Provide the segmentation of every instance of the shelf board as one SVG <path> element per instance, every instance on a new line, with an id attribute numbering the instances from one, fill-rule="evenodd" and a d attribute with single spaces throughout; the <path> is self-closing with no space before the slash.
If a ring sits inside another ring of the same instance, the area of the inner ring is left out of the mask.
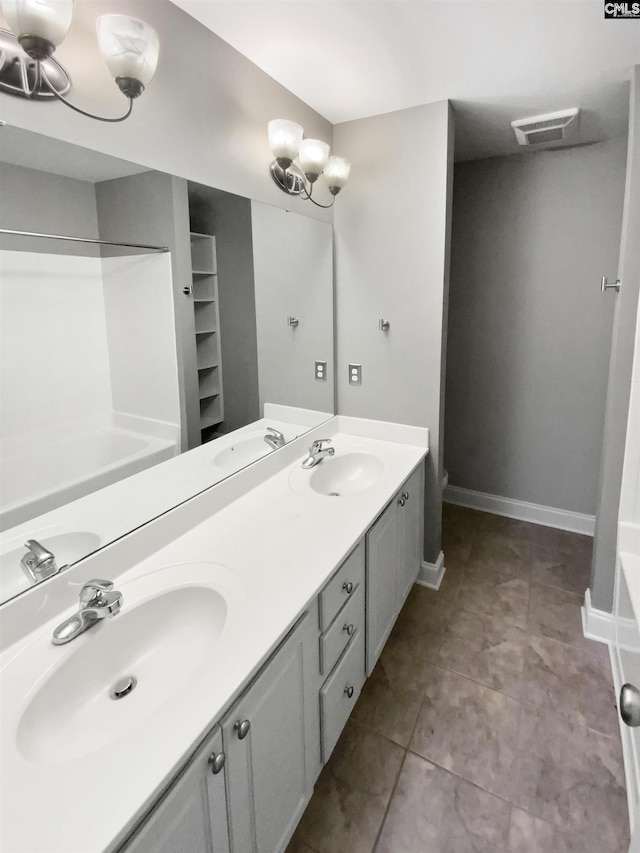
<path id="1" fill-rule="evenodd" d="M 194 298 L 193 302 L 198 303 L 215 303 L 216 300 L 213 298 Z"/>
<path id="2" fill-rule="evenodd" d="M 220 388 L 216 391 L 211 393 L 200 393 L 199 398 L 200 401 L 213 398 L 219 396 L 220 394 Z"/>
<path id="3" fill-rule="evenodd" d="M 206 370 L 208 370 L 219 367 L 219 364 L 215 363 L 217 364 L 207 364 L 203 366 L 198 366 L 198 372 Z"/>
<path id="4" fill-rule="evenodd" d="M 195 334 L 198 335 L 207 335 L 214 334 L 218 333 L 216 329 L 212 329 L 208 330 L 196 330 Z"/>
<path id="5" fill-rule="evenodd" d="M 222 423 L 223 418 L 206 418 L 200 417 L 200 429 L 202 430 L 218 424 Z"/>

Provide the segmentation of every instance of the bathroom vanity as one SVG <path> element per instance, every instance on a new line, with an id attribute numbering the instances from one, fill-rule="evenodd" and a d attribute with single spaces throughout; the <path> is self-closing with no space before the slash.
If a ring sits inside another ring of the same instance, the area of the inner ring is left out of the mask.
<path id="1" fill-rule="evenodd" d="M 428 430 L 339 416 L 21 596 L 3 607 L 1 673 L 5 710 L 2 721 L 4 764 L 1 848 L 9 853 L 114 851 L 168 853 L 183 851 L 283 852 L 312 793 L 319 771 L 330 755 L 419 570 L 422 557 L 423 461 L 428 449 Z M 92 577 L 112 581 L 124 598 L 120 615 L 103 621 L 62 647 L 50 644 L 53 628 L 77 609 L 78 591 Z M 336 454 L 306 471 L 300 465 L 312 440 L 330 437 Z M 137 684 L 116 701 L 112 695 L 123 677 L 135 677 Z M 39 803 L 39 821 L 31 820 L 34 797 Z"/>

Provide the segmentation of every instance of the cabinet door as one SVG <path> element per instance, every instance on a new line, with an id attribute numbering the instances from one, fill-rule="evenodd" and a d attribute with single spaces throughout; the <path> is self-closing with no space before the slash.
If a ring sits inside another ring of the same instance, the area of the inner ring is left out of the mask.
<path id="1" fill-rule="evenodd" d="M 401 589 L 401 607 L 418 575 L 420 570 L 423 554 L 424 520 L 423 514 L 424 498 L 423 473 L 425 465 L 421 464 L 405 483 L 401 490 L 401 498 L 405 502 L 398 505 L 398 531 L 399 565 Z"/>
<path id="2" fill-rule="evenodd" d="M 366 659 L 367 675 L 371 674 L 390 632 L 399 609 L 397 528 L 398 506 L 395 498 L 368 532 L 366 541 L 367 545 L 367 630 Z"/>
<path id="3" fill-rule="evenodd" d="M 124 847 L 121 853 L 200 853 L 230 853 L 226 803 L 224 759 L 212 760 L 222 754 L 222 735 L 220 729 L 216 728 L 165 795 L 153 809 L 142 825 Z"/>
<path id="4" fill-rule="evenodd" d="M 236 853 L 279 853 L 284 850 L 311 795 L 319 759 L 319 705 L 317 689 L 318 657 L 317 621 L 307 613 L 258 677 L 223 720 L 223 737 L 228 760 L 229 807 L 232 850 Z"/>

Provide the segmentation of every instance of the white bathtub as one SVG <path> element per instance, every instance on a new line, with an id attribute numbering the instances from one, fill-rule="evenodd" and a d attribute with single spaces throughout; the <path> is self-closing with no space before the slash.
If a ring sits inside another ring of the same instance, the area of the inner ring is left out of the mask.
<path id="1" fill-rule="evenodd" d="M 115 413 L 110 414 L 56 426 L 3 440 L 0 452 L 0 530 L 5 530 L 177 455 L 179 443 L 179 427 Z"/>

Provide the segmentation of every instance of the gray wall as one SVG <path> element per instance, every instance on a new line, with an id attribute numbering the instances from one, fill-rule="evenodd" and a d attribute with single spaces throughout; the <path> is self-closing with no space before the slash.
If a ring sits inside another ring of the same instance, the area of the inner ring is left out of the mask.
<path id="1" fill-rule="evenodd" d="M 234 193 L 305 213 L 330 222 L 332 213 L 285 194 L 274 185 L 267 169 L 272 158 L 267 139 L 267 122 L 273 118 L 289 118 L 302 124 L 307 135 L 332 142 L 332 125 L 209 30 L 167 0 L 76 0 L 74 20 L 68 36 L 56 52 L 56 58 L 68 68 L 74 84 L 69 99 L 85 108 L 113 116 L 124 113 L 127 101 L 119 92 L 100 55 L 95 38 L 96 19 L 102 14 L 119 13 L 141 18 L 157 29 L 162 47 L 158 70 L 149 87 L 135 103 L 132 116 L 121 124 L 106 125 L 77 114 L 59 103 L 42 104 L 0 94 L 2 118 L 7 123 L 48 135 Z"/>
<path id="2" fill-rule="evenodd" d="M 139 174 L 98 183 L 95 187 L 100 235 L 101 239 L 166 246 L 170 247 L 177 345 L 177 353 L 182 431 L 182 450 L 199 445 L 200 436 L 194 317 L 192 298 L 183 294 L 183 287 L 191 282 L 191 271 L 187 182 L 159 172 L 144 172 Z"/>
<path id="3" fill-rule="evenodd" d="M 599 292 L 600 275 L 616 270 L 625 177 L 625 140 L 617 140 L 596 145 L 457 164 L 455 171 L 445 421 L 445 462 L 451 485 L 585 514 L 595 514 L 611 333 L 613 300 Z"/>
<path id="4" fill-rule="evenodd" d="M 87 237 L 98 239 L 98 225 L 95 190 L 92 183 L 0 162 L 0 228 Z M 38 240 L 0 235 L 0 247 L 8 250 L 27 251 L 99 257 L 99 248 L 85 244 L 48 240 Z"/>
<path id="5" fill-rule="evenodd" d="M 616 268 L 622 283 L 619 295 L 609 291 L 608 298 L 615 302 L 615 318 L 609 370 L 609 389 L 607 398 L 598 502 L 598 511 L 592 568 L 591 589 L 592 605 L 597 609 L 607 611 L 612 610 L 616 557 L 618 516 L 631 383 L 638 300 L 640 287 L 640 66 L 636 66 L 633 71 L 630 101 L 629 141 L 622 238 L 619 265 L 614 262 L 606 271 L 610 280 L 614 277 Z"/>
<path id="6" fill-rule="evenodd" d="M 253 257 L 251 230 L 251 203 L 249 199 L 200 186 L 190 185 L 190 201 L 191 227 L 193 231 L 215 235 L 218 278 L 218 288 L 222 375 L 224 399 L 224 420 L 218 431 L 229 432 L 261 418 L 258 396 L 258 372 Z"/>
<path id="7" fill-rule="evenodd" d="M 430 428 L 430 451 L 426 471 L 425 558 L 434 563 L 440 552 L 441 524 L 441 398 L 444 367 L 442 341 L 446 317 L 448 222 L 450 200 L 453 139 L 453 124 L 448 103 L 441 102 L 337 125 L 334 129 L 335 147 L 355 163 L 349 184 L 334 206 L 337 286 L 337 377 L 338 413 L 421 426 Z M 363 385 L 348 385 L 348 365 L 351 361 L 363 364 Z M 378 330 L 380 317 L 391 322 L 387 333 Z"/>

